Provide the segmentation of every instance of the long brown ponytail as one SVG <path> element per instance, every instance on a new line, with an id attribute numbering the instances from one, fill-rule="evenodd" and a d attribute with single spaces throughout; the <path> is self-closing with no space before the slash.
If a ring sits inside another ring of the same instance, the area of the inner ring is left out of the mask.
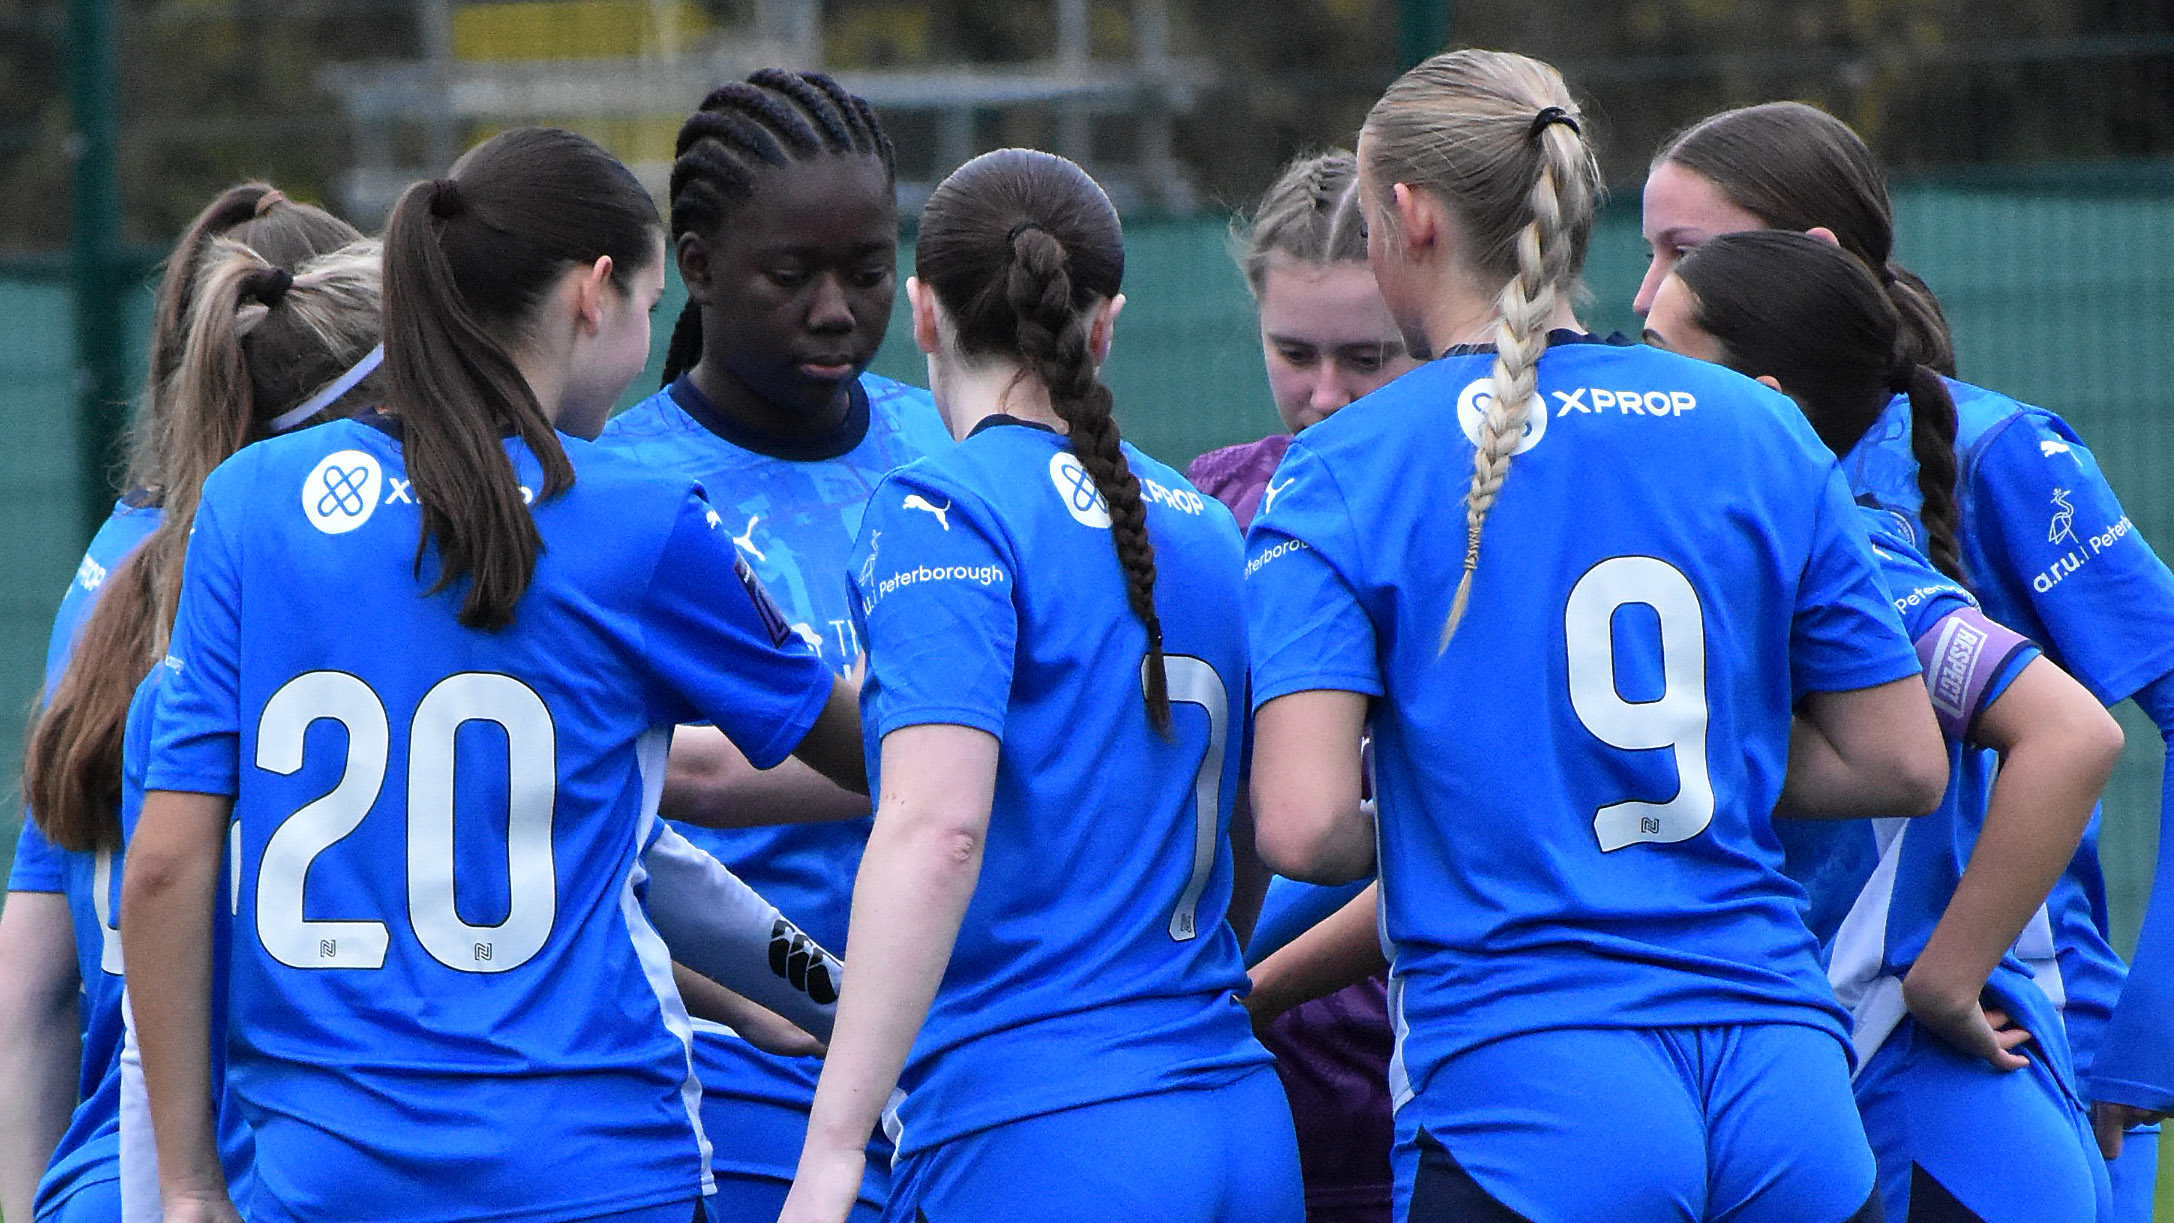
<path id="1" fill-rule="evenodd" d="M 995 355 L 1019 361 L 1047 389 L 1053 409 L 1068 427 L 1070 447 L 1107 505 L 1113 542 L 1126 582 L 1129 605 L 1146 630 L 1145 701 L 1151 724 L 1167 735 L 1171 725 L 1160 621 L 1154 602 L 1155 562 L 1140 485 L 1121 448 L 1110 389 L 1099 379 L 1090 345 L 1089 324 L 1094 305 L 1118 295 L 1124 260 L 1120 222 L 1105 193 L 1079 166 L 1059 156 L 1027 149 L 1000 149 L 968 161 L 937 187 L 924 209 L 916 252 L 916 273 L 952 316 L 963 355 Z"/>
<path id="2" fill-rule="evenodd" d="M 390 408 L 402 420 L 404 458 L 422 520 L 414 566 L 419 575 L 429 546 L 436 544 L 440 566 L 431 593 L 468 581 L 458 620 L 490 631 L 507 626 L 532 576 L 542 544 L 503 437 L 521 436 L 543 469 L 541 500 L 570 488 L 575 476 L 551 423 L 511 355 L 535 308 L 568 267 L 611 257 L 614 282 L 623 289 L 654 260 L 661 225 L 654 203 L 629 170 L 591 140 L 556 128 L 520 128 L 501 133 L 462 156 L 449 177 L 412 185 L 397 202 L 386 228 L 384 326 Z"/>
<path id="3" fill-rule="evenodd" d="M 1957 426 L 1956 407 L 1940 375 L 1913 358 L 1905 321 L 1874 276 L 1844 249 L 1798 231 L 1764 230 L 1720 235 L 1687 252 L 1672 273 L 1697 300 L 1692 320 L 1721 346 L 1722 363 L 1748 376 L 1772 376 L 1797 403 L 1821 439 L 1837 457 L 1848 454 L 1885 411 L 1896 392 L 1909 397 L 1927 556 L 1948 577 L 1964 580 L 1959 542 L 1960 514 L 1955 492 L 1958 469 L 1953 449 Z"/>
<path id="4" fill-rule="evenodd" d="M 47 700 L 25 744 L 24 793 L 41 832 L 60 849 L 88 852 L 117 846 L 123 734 L 132 692 L 166 649 L 182 580 L 183 561 L 202 483 L 214 468 L 241 447 L 268 435 L 274 420 L 316 398 L 370 353 L 378 339 L 380 257 L 376 243 L 363 241 L 307 263 L 292 275 L 236 241 L 213 239 L 204 252 L 192 284 L 190 312 L 175 327 L 186 337 L 175 351 L 164 391 L 167 445 L 158 462 L 163 514 L 160 526 L 104 579 L 98 601 L 74 641 L 69 664 Z M 368 376 L 292 427 L 350 413 L 380 394 L 380 384 Z"/>

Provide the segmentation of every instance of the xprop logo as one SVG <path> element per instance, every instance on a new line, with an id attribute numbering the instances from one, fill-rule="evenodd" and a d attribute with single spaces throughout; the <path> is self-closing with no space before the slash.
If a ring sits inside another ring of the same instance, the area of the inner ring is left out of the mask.
<path id="1" fill-rule="evenodd" d="M 1061 452 L 1051 458 L 1049 469 L 1053 484 L 1071 516 L 1080 523 L 1092 528 L 1109 530 L 1111 523 L 1107 503 L 1095 485 L 1092 477 L 1074 455 Z"/>
<path id="2" fill-rule="evenodd" d="M 349 449 L 336 452 L 321 460 L 304 481 L 301 498 L 305 514 L 313 526 L 327 534 L 343 534 L 358 528 L 370 518 L 379 501 L 383 480 L 379 462 L 367 452 Z"/>
<path id="3" fill-rule="evenodd" d="M 1475 446 L 1481 446 L 1485 417 L 1495 398 L 1492 378 L 1482 378 L 1467 385 L 1459 395 L 1457 405 L 1458 419 L 1464 433 Z M 1543 410 L 1529 412 L 1523 434 L 1511 454 L 1522 454 L 1538 444 L 1547 429 L 1548 414 Z"/>

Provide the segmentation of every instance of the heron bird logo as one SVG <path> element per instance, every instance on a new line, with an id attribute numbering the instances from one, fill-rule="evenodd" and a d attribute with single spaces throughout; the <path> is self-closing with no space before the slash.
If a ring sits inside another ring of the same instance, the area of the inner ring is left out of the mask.
<path id="1" fill-rule="evenodd" d="M 2067 500 L 2070 491 L 2056 488 L 2052 495 L 2052 501 L 2056 509 L 2050 523 L 2048 539 L 2049 543 L 2076 542 L 2076 537 L 2073 531 L 2074 508 Z"/>

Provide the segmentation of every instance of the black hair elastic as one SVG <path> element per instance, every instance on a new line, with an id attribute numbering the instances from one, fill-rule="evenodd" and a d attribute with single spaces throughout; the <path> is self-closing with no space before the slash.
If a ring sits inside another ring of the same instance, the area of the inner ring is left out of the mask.
<path id="1" fill-rule="evenodd" d="M 1564 108 L 1551 105 L 1540 110 L 1535 116 L 1528 130 L 1528 141 L 1538 144 L 1546 129 L 1553 124 L 1560 123 L 1568 127 L 1575 133 L 1582 134 L 1582 128 L 1576 119 Z"/>
<path id="2" fill-rule="evenodd" d="M 1008 232 L 1006 239 L 1007 247 L 1013 245 L 1021 234 L 1031 229 L 1041 229 L 1040 223 L 1032 220 L 1025 220 L 1014 225 Z"/>
<path id="3" fill-rule="evenodd" d="M 242 286 L 245 293 L 268 308 L 277 306 L 293 283 L 293 276 L 287 270 L 276 267 L 263 267 L 249 273 Z"/>
<path id="4" fill-rule="evenodd" d="M 432 184 L 433 193 L 430 205 L 430 210 L 437 218 L 451 220 L 466 211 L 466 204 L 456 180 L 449 177 L 434 180 Z"/>
<path id="5" fill-rule="evenodd" d="M 1910 388 L 1914 374 L 1918 367 L 1914 361 L 1904 360 L 1896 366 L 1887 379 L 1886 389 L 1898 394 L 1907 393 Z"/>

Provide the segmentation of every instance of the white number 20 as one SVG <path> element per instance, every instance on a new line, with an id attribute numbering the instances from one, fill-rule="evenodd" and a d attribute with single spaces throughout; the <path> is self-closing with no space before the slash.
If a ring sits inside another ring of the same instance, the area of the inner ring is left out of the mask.
<path id="1" fill-rule="evenodd" d="M 1197 936 L 1197 910 L 1215 864 L 1219 827 L 1219 792 L 1226 742 L 1227 688 L 1210 663 L 1196 656 L 1170 654 L 1164 656 L 1166 681 L 1170 703 L 1199 705 L 1206 712 L 1209 723 L 1208 743 L 1195 775 L 1194 813 L 1195 821 L 1194 855 L 1191 873 L 1172 914 L 1168 928 L 1171 939 L 1184 943 Z M 1142 672 L 1144 685 L 1147 662 L 1143 659 Z"/>
<path id="2" fill-rule="evenodd" d="M 1641 842 L 1678 842 L 1696 836 L 1711 823 L 1715 801 L 1707 760 L 1708 709 L 1702 608 L 1696 590 L 1682 572 L 1659 558 L 1622 555 L 1599 563 L 1583 575 L 1570 593 L 1565 613 L 1569 689 L 1574 710 L 1585 727 L 1606 745 L 1625 750 L 1671 749 L 1680 780 L 1678 793 L 1666 803 L 1625 800 L 1596 809 L 1594 829 L 1603 853 Z M 1664 683 L 1659 698 L 1641 702 L 1625 701 L 1616 688 L 1613 618 L 1618 608 L 1635 604 L 1652 608 L 1658 619 Z"/>
<path id="3" fill-rule="evenodd" d="M 520 681 L 501 674 L 468 672 L 442 679 L 421 700 L 411 721 L 406 803 L 406 871 L 409 920 L 416 938 L 434 959 L 456 970 L 493 974 L 517 967 L 542 950 L 555 921 L 556 887 L 552 831 L 555 796 L 555 729 L 543 699 Z M 348 737 L 345 767 L 333 790 L 294 812 L 272 832 L 258 872 L 256 926 L 260 941 L 274 959 L 296 968 L 380 968 L 384 963 L 390 936 L 382 920 L 315 920 L 304 916 L 304 886 L 314 858 L 354 832 L 376 802 L 386 777 L 390 730 L 383 702 L 363 680 L 345 672 L 321 671 L 300 675 L 281 687 L 266 704 L 260 721 L 256 766 L 288 775 L 302 767 L 306 730 L 320 718 L 340 722 Z M 489 722 L 503 730 L 508 756 L 507 862 L 510 904 L 505 921 L 495 926 L 470 925 L 459 916 L 453 871 L 455 748 L 458 730 L 469 722 Z"/>

